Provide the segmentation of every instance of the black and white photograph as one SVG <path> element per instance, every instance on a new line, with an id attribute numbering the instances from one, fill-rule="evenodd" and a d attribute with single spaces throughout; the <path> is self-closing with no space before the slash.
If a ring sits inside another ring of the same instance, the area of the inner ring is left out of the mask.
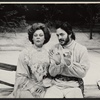
<path id="1" fill-rule="evenodd" d="M 0 2 L 0 98 L 100 98 L 100 2 L 96 3 L 92 2 L 12 2 Z"/>

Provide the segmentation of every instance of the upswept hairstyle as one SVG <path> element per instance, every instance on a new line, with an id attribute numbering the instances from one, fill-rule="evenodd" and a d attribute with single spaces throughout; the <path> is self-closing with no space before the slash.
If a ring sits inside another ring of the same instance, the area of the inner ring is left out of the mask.
<path id="1" fill-rule="evenodd" d="M 32 44 L 34 44 L 33 40 L 33 36 L 36 30 L 37 30 L 41 29 L 44 33 L 45 40 L 44 43 L 45 44 L 49 41 L 51 36 L 50 32 L 48 28 L 45 24 L 41 23 L 34 23 L 28 30 L 28 38 Z"/>
<path id="2" fill-rule="evenodd" d="M 72 30 L 72 26 L 67 22 L 63 22 L 65 23 L 58 21 L 60 22 L 56 23 L 56 29 L 60 28 L 64 30 L 64 31 L 68 33 L 69 36 L 71 33 L 71 37 L 74 41 L 76 38 L 74 32 Z"/>

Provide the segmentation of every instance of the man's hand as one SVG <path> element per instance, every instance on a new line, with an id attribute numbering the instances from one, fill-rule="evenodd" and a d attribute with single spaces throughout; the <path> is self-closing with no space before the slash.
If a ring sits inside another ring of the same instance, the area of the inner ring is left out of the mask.
<path id="1" fill-rule="evenodd" d="M 50 49 L 49 54 L 50 59 L 53 59 L 57 65 L 61 63 L 61 56 L 59 52 L 58 53 L 54 53 L 54 52 L 55 51 L 51 50 Z"/>
<path id="2" fill-rule="evenodd" d="M 69 66 L 71 65 L 71 57 L 68 57 L 68 54 L 67 56 L 64 54 L 63 54 L 66 65 Z"/>

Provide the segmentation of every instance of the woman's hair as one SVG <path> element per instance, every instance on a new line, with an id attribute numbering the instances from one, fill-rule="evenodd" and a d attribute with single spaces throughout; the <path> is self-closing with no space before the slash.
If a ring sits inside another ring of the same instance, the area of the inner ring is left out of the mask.
<path id="1" fill-rule="evenodd" d="M 45 45 L 50 39 L 51 35 L 49 29 L 45 24 L 41 23 L 34 23 L 28 30 L 28 37 L 31 43 L 34 44 L 33 40 L 33 36 L 36 30 L 37 30 L 41 29 L 44 33 L 45 40 L 44 43 Z"/>
<path id="2" fill-rule="evenodd" d="M 60 22 L 56 24 L 56 29 L 60 28 L 64 30 L 66 33 L 67 31 L 68 36 L 69 35 L 71 34 L 71 38 L 75 40 L 76 38 L 74 32 L 73 33 L 71 25 L 67 22 L 63 22 L 65 23 L 58 21 Z"/>

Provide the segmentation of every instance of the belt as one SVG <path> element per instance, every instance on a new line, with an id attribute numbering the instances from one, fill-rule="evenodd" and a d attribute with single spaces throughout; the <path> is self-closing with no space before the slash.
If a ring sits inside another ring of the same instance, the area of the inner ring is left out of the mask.
<path id="1" fill-rule="evenodd" d="M 74 77 L 61 75 L 58 75 L 54 78 L 57 79 L 64 81 L 79 81 L 81 78 Z"/>
<path id="2" fill-rule="evenodd" d="M 55 77 L 54 78 L 54 79 L 58 79 L 64 81 L 77 81 L 79 83 L 79 87 L 81 90 L 84 97 L 84 82 L 82 78 L 72 77 L 70 76 L 58 75 Z"/>

